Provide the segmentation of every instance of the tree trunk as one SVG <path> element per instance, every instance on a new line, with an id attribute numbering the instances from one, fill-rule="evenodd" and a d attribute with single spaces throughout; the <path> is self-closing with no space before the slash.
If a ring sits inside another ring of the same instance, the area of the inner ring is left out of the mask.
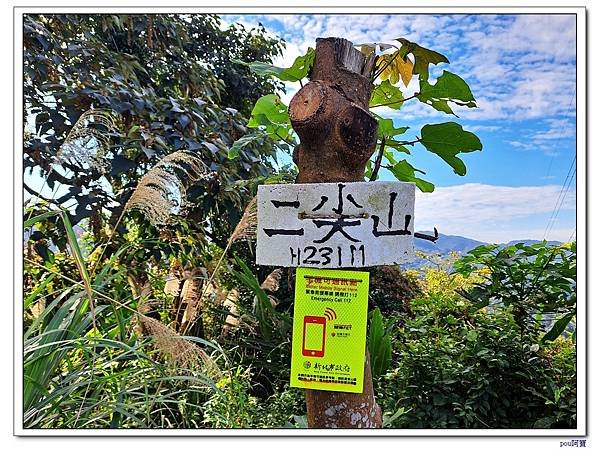
<path id="1" fill-rule="evenodd" d="M 296 93 L 290 102 L 289 113 L 292 125 L 300 138 L 300 143 L 294 150 L 294 161 L 300 169 L 296 183 L 314 183 L 363 181 L 366 163 L 374 152 L 377 139 L 377 120 L 367 111 L 372 88 L 369 78 L 373 70 L 374 56 L 366 57 L 352 46 L 352 42 L 339 38 L 317 39 L 315 60 L 310 75 L 310 82 Z M 309 428 L 380 428 L 382 423 L 381 411 L 375 400 L 368 352 L 365 351 L 365 362 L 363 392 L 359 394 L 306 389 L 307 416 Z"/>

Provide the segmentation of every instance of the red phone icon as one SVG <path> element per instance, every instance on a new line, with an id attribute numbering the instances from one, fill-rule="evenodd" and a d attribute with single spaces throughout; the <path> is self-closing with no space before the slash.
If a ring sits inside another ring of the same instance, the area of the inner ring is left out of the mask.
<path id="1" fill-rule="evenodd" d="M 320 357 L 324 357 L 326 326 L 326 318 L 317 316 L 304 316 L 303 333 L 303 337 L 302 352 L 303 356 Z"/>

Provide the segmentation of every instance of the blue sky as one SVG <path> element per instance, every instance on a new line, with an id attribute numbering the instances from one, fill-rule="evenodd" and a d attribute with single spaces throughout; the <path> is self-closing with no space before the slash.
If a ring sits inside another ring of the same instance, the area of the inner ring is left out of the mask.
<path id="1" fill-rule="evenodd" d="M 424 124 L 455 120 L 481 138 L 485 150 L 462 156 L 468 168 L 467 176 L 459 177 L 440 158 L 416 146 L 408 162 L 427 172 L 426 179 L 437 185 L 434 194 L 417 194 L 415 220 L 416 228 L 426 230 L 436 226 L 443 234 L 457 234 L 489 242 L 504 242 L 515 239 L 547 239 L 568 240 L 575 232 L 575 178 L 570 171 L 575 153 L 576 19 L 574 15 L 430 15 L 291 15 L 223 16 L 225 22 L 240 22 L 251 27 L 261 22 L 270 32 L 287 40 L 287 48 L 275 64 L 287 67 L 310 46 L 314 47 L 316 37 L 344 37 L 356 43 L 375 42 L 392 42 L 395 38 L 404 37 L 446 55 L 451 64 L 441 64 L 431 69 L 432 80 L 445 69 L 460 75 L 470 86 L 480 108 L 474 109 L 455 109 L 458 119 L 436 111 L 417 101 L 407 102 L 398 112 L 382 107 L 376 113 L 394 119 L 396 126 L 411 126 L 407 136 L 415 136 Z M 287 103 L 300 86 L 289 82 L 283 99 Z M 408 96 L 419 88 L 413 81 L 404 92 Z M 559 198 L 563 185 L 570 187 Z"/>

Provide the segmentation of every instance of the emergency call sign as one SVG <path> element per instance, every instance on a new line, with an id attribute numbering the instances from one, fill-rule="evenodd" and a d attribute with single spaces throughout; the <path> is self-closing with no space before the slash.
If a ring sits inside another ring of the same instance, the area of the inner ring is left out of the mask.
<path id="1" fill-rule="evenodd" d="M 296 275 L 293 332 L 292 341 L 291 374 L 290 386 L 295 387 L 322 390 L 362 393 L 365 358 L 366 331 L 369 279 L 369 272 L 297 268 Z"/>

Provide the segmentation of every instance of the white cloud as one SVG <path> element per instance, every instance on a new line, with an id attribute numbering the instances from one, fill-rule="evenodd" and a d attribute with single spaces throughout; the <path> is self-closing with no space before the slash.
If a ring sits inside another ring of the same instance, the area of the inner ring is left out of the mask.
<path id="1" fill-rule="evenodd" d="M 439 75 L 444 67 L 463 77 L 471 87 L 479 108 L 453 107 L 460 118 L 475 121 L 500 119 L 509 122 L 528 120 L 562 119 L 575 116 L 574 94 L 575 90 L 575 16 L 550 14 L 524 15 L 426 15 L 370 15 L 366 14 L 348 15 L 327 14 L 303 15 L 287 14 L 264 17 L 256 16 L 241 18 L 248 23 L 278 21 L 283 29 L 280 33 L 288 44 L 282 56 L 275 61 L 277 65 L 288 66 L 310 46 L 314 47 L 317 37 L 340 36 L 357 43 L 368 42 L 394 42 L 395 38 L 403 36 L 448 55 L 451 64 L 432 67 L 433 76 Z M 406 103 L 401 111 L 383 110 L 385 116 L 409 120 L 421 118 L 453 119 L 415 100 Z M 407 96 L 418 90 L 418 83 L 414 80 L 408 89 L 403 90 Z M 539 144 L 543 139 L 540 133 L 533 144 Z"/>
<path id="2" fill-rule="evenodd" d="M 557 185 L 514 187 L 469 183 L 447 187 L 438 187 L 433 193 L 427 194 L 417 192 L 415 207 L 415 227 L 420 230 L 431 230 L 435 226 L 442 234 L 461 235 L 488 242 L 505 242 L 515 239 L 542 239 L 545 225 L 553 212 L 562 187 Z M 553 229 L 551 239 L 567 240 L 575 225 L 575 189 L 567 191 L 561 210 L 560 220 L 567 222 L 567 226 Z M 540 215 L 547 215 L 547 218 L 540 219 Z M 562 235 L 568 230 L 567 236 Z"/>
<path id="3" fill-rule="evenodd" d="M 492 132 L 497 131 L 504 130 L 504 127 L 499 125 L 469 125 L 464 127 L 470 131 L 475 132 L 479 131 Z"/>
<path id="4" fill-rule="evenodd" d="M 575 149 L 573 140 L 566 141 L 565 138 L 573 138 L 576 133 L 575 124 L 573 120 L 569 119 L 562 119 L 550 118 L 542 122 L 540 129 L 534 132 L 522 132 L 522 141 L 511 140 L 506 142 L 513 147 L 518 149 L 540 151 L 547 155 L 558 155 L 561 148 L 566 142 L 574 152 Z"/>

